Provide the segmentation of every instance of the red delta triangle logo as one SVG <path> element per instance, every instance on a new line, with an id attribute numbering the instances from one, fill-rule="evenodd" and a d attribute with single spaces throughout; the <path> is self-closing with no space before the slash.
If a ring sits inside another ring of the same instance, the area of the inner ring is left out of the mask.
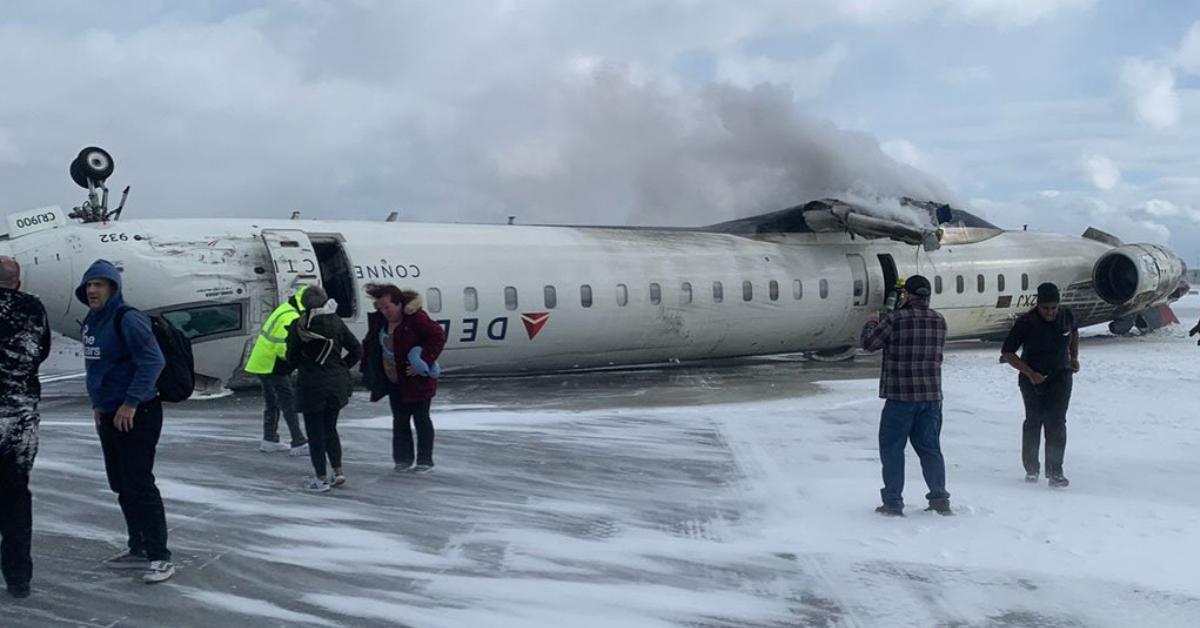
<path id="1" fill-rule="evenodd" d="M 541 313 L 522 313 L 521 318 L 530 340 L 534 339 L 542 329 L 548 321 L 549 317 L 549 312 L 543 312 Z"/>

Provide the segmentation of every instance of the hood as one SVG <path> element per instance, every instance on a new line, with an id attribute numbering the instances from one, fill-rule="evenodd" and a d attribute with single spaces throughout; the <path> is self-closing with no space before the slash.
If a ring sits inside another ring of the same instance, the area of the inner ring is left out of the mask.
<path id="1" fill-rule="evenodd" d="M 423 304 L 423 299 L 418 291 L 410 289 L 402 289 L 401 292 L 405 300 L 404 313 L 406 315 L 411 315 L 421 309 Z"/>
<path id="2" fill-rule="evenodd" d="M 84 274 L 75 292 L 76 299 L 87 306 L 86 285 L 88 281 L 100 278 L 107 279 L 115 285 L 115 292 L 109 303 L 120 301 L 122 296 L 122 281 L 120 271 L 109 261 L 102 259 L 97 259 Z"/>

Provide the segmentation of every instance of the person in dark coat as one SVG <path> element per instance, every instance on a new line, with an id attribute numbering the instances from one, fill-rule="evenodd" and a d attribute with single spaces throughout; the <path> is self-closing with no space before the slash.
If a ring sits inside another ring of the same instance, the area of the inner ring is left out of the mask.
<path id="1" fill-rule="evenodd" d="M 0 257 L 0 566 L 8 593 L 17 598 L 29 596 L 32 573 L 32 506 L 29 479 L 38 448 L 38 436 L 40 389 L 38 369 L 48 356 L 50 348 L 50 330 L 44 306 L 37 297 L 20 291 L 20 267 L 12 257 Z"/>
<path id="2" fill-rule="evenodd" d="M 337 421 L 340 410 L 348 404 L 353 386 L 349 366 L 360 362 L 362 349 L 360 344 L 338 316 L 336 301 L 329 299 L 322 288 L 314 286 L 307 288 L 302 297 L 303 312 L 289 329 L 286 342 L 286 361 L 297 369 L 298 406 L 304 418 L 305 428 L 309 441 L 309 454 L 316 474 L 305 486 L 312 492 L 328 492 L 331 486 L 340 487 L 344 484 L 340 438 L 337 432 Z M 327 460 L 333 471 L 332 477 L 327 476 Z"/>
<path id="3" fill-rule="evenodd" d="M 1066 418 L 1073 385 L 1073 374 L 1080 370 L 1078 355 L 1079 336 L 1073 313 L 1067 308 L 1060 306 L 1060 291 L 1054 283 L 1042 283 L 1037 290 L 1038 302 L 1036 307 L 1017 319 L 1002 347 L 1001 359 L 1020 372 L 1019 387 L 1025 404 L 1022 456 L 1027 482 L 1038 482 L 1041 433 L 1045 433 L 1045 472 L 1050 486 L 1061 488 L 1069 485 L 1069 481 L 1063 474 L 1063 462 L 1067 437 Z M 1019 358 L 1016 353 L 1018 349 L 1023 349 Z"/>
<path id="4" fill-rule="evenodd" d="M 879 395 L 886 400 L 881 417 L 878 437 L 884 487 L 881 491 L 882 504 L 875 511 L 886 516 L 903 516 L 903 500 L 905 453 L 906 444 L 911 443 L 919 458 L 927 488 L 928 510 L 944 515 L 952 514 L 946 483 L 945 463 L 940 443 L 943 416 L 942 365 L 947 326 L 942 315 L 930 307 L 930 282 L 922 275 L 913 275 L 905 282 L 901 305 L 893 312 L 872 315 L 861 332 L 862 347 L 869 351 L 883 350 Z"/>
<path id="5" fill-rule="evenodd" d="M 374 300 L 376 311 L 368 317 L 368 332 L 364 342 L 364 357 L 361 368 L 373 402 L 387 397 L 393 417 L 393 461 L 398 472 L 409 471 L 426 472 L 433 468 L 434 427 L 430 415 L 430 407 L 437 390 L 438 359 L 445 345 L 446 337 L 443 327 L 431 319 L 422 308 L 422 299 L 415 290 L 403 290 L 391 284 L 369 284 L 365 290 Z M 414 462 L 413 424 L 416 429 L 416 454 Z"/>

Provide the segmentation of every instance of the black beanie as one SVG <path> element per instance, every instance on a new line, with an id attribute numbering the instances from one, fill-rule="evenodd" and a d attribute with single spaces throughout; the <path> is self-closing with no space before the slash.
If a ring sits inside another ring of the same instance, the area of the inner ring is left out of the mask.
<path id="1" fill-rule="evenodd" d="M 913 295 L 921 297 L 929 297 L 931 294 L 930 283 L 928 279 L 921 275 L 913 275 L 908 278 L 904 286 L 905 291 Z"/>
<path id="2" fill-rule="evenodd" d="M 1037 289 L 1037 294 L 1038 304 L 1053 303 L 1060 303 L 1060 293 L 1058 288 L 1054 283 L 1047 282 L 1039 285 Z"/>

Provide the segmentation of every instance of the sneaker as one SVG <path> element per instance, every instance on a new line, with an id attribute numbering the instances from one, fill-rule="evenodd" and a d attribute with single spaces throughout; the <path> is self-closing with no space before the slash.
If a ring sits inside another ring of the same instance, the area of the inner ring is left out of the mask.
<path id="1" fill-rule="evenodd" d="M 28 583 L 22 584 L 11 584 L 7 585 L 7 592 L 14 598 L 21 599 L 30 597 L 31 589 Z"/>
<path id="2" fill-rule="evenodd" d="M 950 507 L 949 499 L 929 499 L 929 505 L 925 510 L 928 512 L 935 512 L 940 515 L 945 516 L 951 516 L 954 514 Z"/>
<path id="3" fill-rule="evenodd" d="M 105 560 L 104 564 L 107 568 L 120 570 L 131 569 L 144 569 L 149 561 L 144 553 L 131 551 L 127 551 L 121 555 Z"/>
<path id="4" fill-rule="evenodd" d="M 412 463 L 396 463 L 394 469 L 395 472 L 400 473 L 405 473 L 409 472 L 413 470 Z"/>
<path id="5" fill-rule="evenodd" d="M 426 464 L 417 464 L 413 469 L 413 473 L 427 473 L 432 471 L 434 467 L 434 463 L 430 463 Z"/>
<path id="6" fill-rule="evenodd" d="M 1049 486 L 1053 488 L 1064 488 L 1069 486 L 1069 480 L 1061 474 L 1057 474 L 1051 475 L 1047 475 Z"/>
<path id="7" fill-rule="evenodd" d="M 307 480 L 304 486 L 305 490 L 316 493 L 322 493 L 330 491 L 331 489 L 330 485 L 325 481 L 315 477 Z"/>
<path id="8" fill-rule="evenodd" d="M 262 440 L 259 444 L 258 449 L 260 452 L 271 453 L 290 450 L 290 446 L 288 444 L 276 441 Z"/>
<path id="9" fill-rule="evenodd" d="M 333 478 L 330 484 L 332 487 L 339 488 L 344 486 L 346 482 L 345 474 L 337 473 Z"/>
<path id="10" fill-rule="evenodd" d="M 296 457 L 305 456 L 309 455 L 309 447 L 307 442 L 303 444 L 293 447 L 287 446 L 289 451 L 289 456 Z"/>
<path id="11" fill-rule="evenodd" d="M 1026 473 L 1025 478 L 1025 482 L 1030 483 L 1037 483 L 1039 479 L 1039 472 L 1033 472 L 1031 473 Z"/>
<path id="12" fill-rule="evenodd" d="M 881 505 L 875 509 L 875 512 L 888 517 L 904 517 L 903 507 L 890 506 L 886 505 Z"/>
<path id="13" fill-rule="evenodd" d="M 155 561 L 150 561 L 143 575 L 143 582 L 150 584 L 161 583 L 171 578 L 175 572 L 175 567 L 170 561 L 159 560 Z"/>

